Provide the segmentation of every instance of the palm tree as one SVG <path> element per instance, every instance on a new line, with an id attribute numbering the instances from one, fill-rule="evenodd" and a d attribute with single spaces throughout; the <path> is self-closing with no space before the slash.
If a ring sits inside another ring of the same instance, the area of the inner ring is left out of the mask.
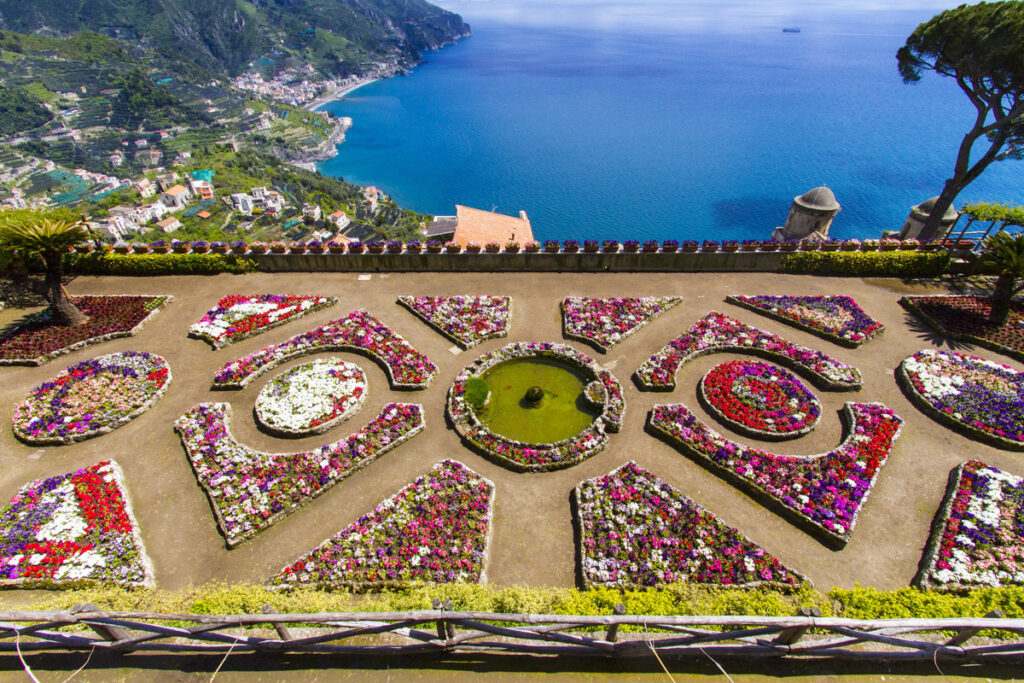
<path id="1" fill-rule="evenodd" d="M 72 303 L 63 286 L 63 256 L 73 246 L 87 239 L 90 235 L 81 220 L 71 220 L 43 212 L 27 211 L 10 211 L 0 215 L 0 249 L 20 254 L 23 258 L 38 254 L 44 263 L 46 296 L 50 304 L 53 322 L 60 325 L 78 325 L 89 319 Z"/>
<path id="2" fill-rule="evenodd" d="M 1009 316 L 1013 296 L 1024 288 L 1024 284 L 1015 287 L 1016 280 L 1024 277 L 1024 232 L 1011 236 L 1005 232 L 999 232 L 989 237 L 985 242 L 981 258 L 981 265 L 997 270 L 998 276 L 991 299 L 989 322 L 998 325 L 1004 324 Z"/>

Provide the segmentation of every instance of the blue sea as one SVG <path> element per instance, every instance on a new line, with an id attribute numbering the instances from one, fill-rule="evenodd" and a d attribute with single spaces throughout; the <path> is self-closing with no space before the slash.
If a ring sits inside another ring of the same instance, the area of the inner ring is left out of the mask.
<path id="1" fill-rule="evenodd" d="M 842 207 L 830 233 L 837 238 L 879 236 L 882 230 L 900 228 L 911 206 L 939 193 L 951 169 L 961 137 L 973 120 L 973 108 L 952 81 L 929 73 L 915 86 L 901 82 L 894 54 L 917 25 L 945 6 L 877 7 L 857 3 L 796 1 L 791 3 L 678 1 L 620 3 L 565 0 L 452 0 L 441 4 L 460 13 L 472 25 L 473 36 L 424 57 L 426 61 L 407 75 L 373 83 L 324 108 L 355 121 L 336 158 L 319 165 L 322 173 L 382 188 L 402 206 L 437 215 L 453 214 L 456 203 L 513 214 L 526 210 L 538 239 L 764 239 L 785 220 L 792 198 L 819 184 L 831 187 Z M 996 162 L 956 200 L 1024 203 L 1024 161 Z"/>

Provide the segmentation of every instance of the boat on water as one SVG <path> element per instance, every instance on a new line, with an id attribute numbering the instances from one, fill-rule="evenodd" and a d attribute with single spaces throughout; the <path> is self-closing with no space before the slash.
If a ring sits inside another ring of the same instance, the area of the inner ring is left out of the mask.
<path id="1" fill-rule="evenodd" d="M 798 27 L 784 27 L 781 32 L 788 33 L 800 33 L 801 31 L 802 30 Z"/>

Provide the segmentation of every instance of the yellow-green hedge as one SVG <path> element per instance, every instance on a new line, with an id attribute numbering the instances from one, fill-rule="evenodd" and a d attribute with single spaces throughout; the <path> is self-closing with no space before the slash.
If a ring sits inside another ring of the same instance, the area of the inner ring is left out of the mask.
<path id="1" fill-rule="evenodd" d="M 944 251 L 921 252 L 909 251 L 837 252 L 794 252 L 785 255 L 782 260 L 782 268 L 785 272 L 804 274 L 870 277 L 935 277 L 945 273 L 949 264 L 949 254 Z"/>
<path id="2" fill-rule="evenodd" d="M 224 273 L 248 273 L 256 270 L 256 261 L 238 255 L 230 254 L 105 254 L 69 254 L 65 260 L 66 268 L 71 272 L 100 275 L 152 276 L 157 275 L 195 275 Z"/>

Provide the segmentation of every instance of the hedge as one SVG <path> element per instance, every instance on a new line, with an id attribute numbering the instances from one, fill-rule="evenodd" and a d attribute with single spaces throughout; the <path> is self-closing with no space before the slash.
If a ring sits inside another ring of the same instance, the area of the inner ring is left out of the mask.
<path id="1" fill-rule="evenodd" d="M 785 255 L 782 260 L 782 268 L 784 272 L 805 274 L 869 277 L 934 277 L 944 274 L 949 264 L 950 258 L 948 253 L 944 251 L 921 252 L 911 251 L 845 252 L 794 252 Z"/>
<path id="2" fill-rule="evenodd" d="M 962 593 L 907 588 L 891 591 L 880 591 L 873 588 L 866 588 L 858 586 L 854 589 L 832 589 L 828 594 L 829 598 L 843 605 L 838 616 L 861 619 L 982 617 L 993 609 L 1000 609 L 1006 618 L 1024 618 L 1024 587 L 981 588 Z"/>
<path id="3" fill-rule="evenodd" d="M 106 254 L 69 254 L 65 259 L 65 266 L 68 271 L 82 274 L 143 276 L 162 275 L 191 275 L 214 274 L 226 272 L 240 274 L 256 271 L 256 261 L 238 255 L 226 254 Z"/>

